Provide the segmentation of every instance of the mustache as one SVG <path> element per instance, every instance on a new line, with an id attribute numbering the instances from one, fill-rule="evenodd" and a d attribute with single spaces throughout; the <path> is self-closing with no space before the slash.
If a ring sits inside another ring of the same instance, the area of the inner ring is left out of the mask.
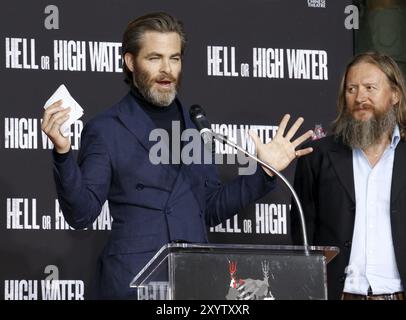
<path id="1" fill-rule="evenodd" d="M 373 108 L 373 106 L 369 104 L 365 103 L 361 104 L 358 104 L 354 106 L 353 111 L 366 110 L 372 110 Z"/>
<path id="2" fill-rule="evenodd" d="M 157 76 L 154 80 L 155 81 L 166 81 L 175 82 L 176 80 L 176 78 L 170 74 L 166 74 L 166 75 Z"/>

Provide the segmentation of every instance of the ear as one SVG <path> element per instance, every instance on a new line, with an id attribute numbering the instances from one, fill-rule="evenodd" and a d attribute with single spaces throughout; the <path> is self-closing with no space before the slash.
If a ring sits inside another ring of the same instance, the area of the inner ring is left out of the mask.
<path id="1" fill-rule="evenodd" d="M 133 54 L 127 52 L 124 56 L 125 63 L 128 69 L 132 72 L 134 71 L 134 66 L 133 68 L 134 62 L 134 58 Z"/>
<path id="2" fill-rule="evenodd" d="M 392 105 L 396 105 L 398 104 L 400 99 L 399 98 L 399 92 L 396 88 L 396 90 L 393 90 L 392 95 Z"/>

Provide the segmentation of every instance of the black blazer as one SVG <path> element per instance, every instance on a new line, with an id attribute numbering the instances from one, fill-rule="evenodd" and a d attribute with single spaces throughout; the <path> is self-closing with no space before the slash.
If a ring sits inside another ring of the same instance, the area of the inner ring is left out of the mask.
<path id="1" fill-rule="evenodd" d="M 299 159 L 297 164 L 294 182 L 294 187 L 302 204 L 306 221 L 309 245 L 334 246 L 339 247 L 340 251 L 339 255 L 327 265 L 328 281 L 328 291 L 329 299 L 339 299 L 343 289 L 345 278 L 345 269 L 349 262 L 355 217 L 355 198 L 352 157 L 352 150 L 335 138 L 331 136 L 309 143 L 314 149 L 313 153 Z M 401 140 L 396 147 L 392 178 L 390 211 L 391 217 L 391 226 L 396 260 L 403 286 L 406 286 L 406 142 Z M 292 243 L 302 245 L 302 235 L 300 229 L 299 216 L 296 205 L 292 202 L 291 226 Z"/>

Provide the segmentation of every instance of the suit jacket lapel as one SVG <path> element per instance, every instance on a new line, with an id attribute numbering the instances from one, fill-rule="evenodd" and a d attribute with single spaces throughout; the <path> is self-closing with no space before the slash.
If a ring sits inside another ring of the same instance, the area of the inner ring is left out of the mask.
<path id="1" fill-rule="evenodd" d="M 329 151 L 329 157 L 334 169 L 338 179 L 343 186 L 346 191 L 353 202 L 355 203 L 355 194 L 353 173 L 352 150 L 347 147 L 340 142 L 337 142 L 334 148 Z"/>
<path id="2" fill-rule="evenodd" d="M 153 122 L 150 118 L 141 108 L 129 92 L 122 102 L 119 107 L 119 111 L 118 115 L 123 124 L 135 135 L 148 152 L 156 142 L 149 139 L 150 132 L 157 128 Z"/>
<path id="3" fill-rule="evenodd" d="M 150 150 L 158 141 L 152 141 L 149 137 L 152 130 L 157 129 L 155 125 L 151 119 L 141 108 L 137 103 L 134 97 L 129 92 L 123 99 L 119 107 L 118 117 L 122 122 L 127 129 L 134 134 L 143 147 L 147 150 L 149 155 Z M 171 165 L 160 165 L 160 167 L 170 171 L 175 179 L 177 173 Z M 165 148 L 169 148 L 169 146 L 165 144 L 160 144 Z M 169 153 L 169 149 L 161 151 Z"/>
<path id="4" fill-rule="evenodd" d="M 392 177 L 391 196 L 391 204 L 397 199 L 406 183 L 406 177 L 404 173 L 405 171 L 404 167 L 406 162 L 406 141 L 400 140 L 396 148 L 394 160 Z"/>

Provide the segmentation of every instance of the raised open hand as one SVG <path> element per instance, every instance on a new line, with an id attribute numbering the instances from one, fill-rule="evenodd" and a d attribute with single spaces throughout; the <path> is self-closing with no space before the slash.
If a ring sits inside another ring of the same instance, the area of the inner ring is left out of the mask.
<path id="1" fill-rule="evenodd" d="M 312 136 L 313 132 L 311 129 L 291 142 L 291 140 L 304 121 L 303 117 L 299 117 L 288 131 L 284 137 L 284 135 L 290 116 L 288 113 L 282 119 L 276 134 L 272 141 L 266 144 L 263 144 L 255 132 L 250 131 L 250 135 L 256 145 L 257 155 L 259 159 L 260 159 L 274 168 L 278 171 L 284 170 L 295 158 L 306 155 L 312 152 L 313 148 L 300 149 L 296 150 L 297 147 Z M 264 167 L 264 169 L 268 174 L 272 176 L 272 172 Z"/>

